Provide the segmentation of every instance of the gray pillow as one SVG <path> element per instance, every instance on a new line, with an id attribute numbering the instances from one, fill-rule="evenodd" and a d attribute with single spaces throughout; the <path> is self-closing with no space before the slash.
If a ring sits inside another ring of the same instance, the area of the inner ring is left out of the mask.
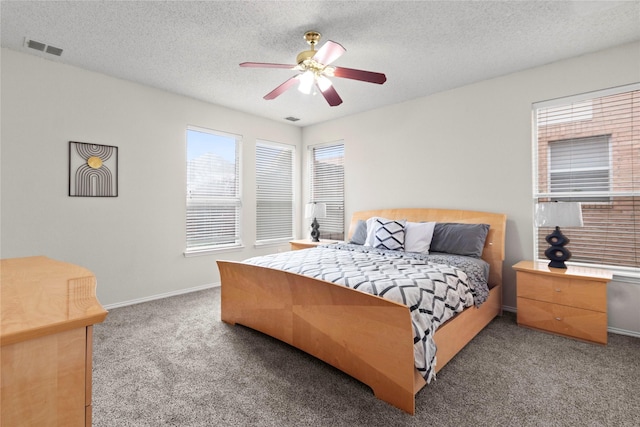
<path id="1" fill-rule="evenodd" d="M 441 223 L 436 223 L 430 248 L 430 252 L 440 252 L 468 256 L 477 258 L 481 258 L 483 249 L 490 225 L 486 224 Z"/>
<path id="2" fill-rule="evenodd" d="M 358 220 L 357 224 L 351 239 L 349 243 L 353 244 L 362 245 L 366 242 L 367 234 L 367 228 L 366 221 L 362 220 Z"/>

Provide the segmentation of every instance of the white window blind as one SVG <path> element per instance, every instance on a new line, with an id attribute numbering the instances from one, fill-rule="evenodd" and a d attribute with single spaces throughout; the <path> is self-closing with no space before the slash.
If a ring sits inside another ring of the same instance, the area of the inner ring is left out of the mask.
<path id="1" fill-rule="evenodd" d="M 599 201 L 609 201 L 609 197 L 599 196 L 590 196 L 582 197 L 580 193 L 591 193 L 598 192 L 604 194 L 611 190 L 611 167 L 609 135 L 594 136 L 549 142 L 549 179 L 550 191 L 555 195 L 565 193 L 562 198 L 552 197 L 554 201 L 594 202 Z"/>
<path id="2" fill-rule="evenodd" d="M 567 248 L 573 253 L 570 262 L 607 267 L 615 270 L 617 274 L 637 277 L 640 272 L 640 84 L 565 99 L 560 99 L 534 105 L 534 169 L 535 173 L 534 194 L 535 201 L 581 201 L 584 227 L 563 227 L 563 233 L 571 240 Z M 549 246 L 544 239 L 552 230 L 546 228 L 536 229 L 536 252 L 539 258 L 544 259 L 543 251 Z"/>
<path id="3" fill-rule="evenodd" d="M 186 253 L 191 253 L 236 246 L 240 246 L 240 215 L 241 207 L 240 184 L 240 136 L 189 127 L 187 131 L 187 188 Z"/>
<path id="4" fill-rule="evenodd" d="M 344 143 L 339 143 L 310 147 L 310 192 L 311 202 L 326 203 L 326 218 L 317 220 L 320 224 L 319 230 L 321 239 L 343 240 L 344 236 Z"/>
<path id="5" fill-rule="evenodd" d="M 266 243 L 292 239 L 294 235 L 294 208 L 293 177 L 294 147 L 286 145 L 257 141 L 256 149 L 256 243 Z"/>

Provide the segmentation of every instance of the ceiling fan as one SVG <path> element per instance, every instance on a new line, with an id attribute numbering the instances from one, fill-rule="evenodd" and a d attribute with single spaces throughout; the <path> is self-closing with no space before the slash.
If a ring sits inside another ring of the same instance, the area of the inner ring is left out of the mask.
<path id="1" fill-rule="evenodd" d="M 315 84 L 331 107 L 342 104 L 342 100 L 333 86 L 331 80 L 327 77 L 339 77 L 373 83 L 382 84 L 386 81 L 386 76 L 381 73 L 334 66 L 329 65 L 347 51 L 343 46 L 330 40 L 325 43 L 321 48 L 316 51 L 315 47 L 322 35 L 315 31 L 309 31 L 304 34 L 304 38 L 312 48 L 298 54 L 296 59 L 297 65 L 268 63 L 245 62 L 240 64 L 241 67 L 272 68 L 282 68 L 300 71 L 302 72 L 292 77 L 264 96 L 266 100 L 274 99 L 296 84 L 301 92 L 310 94 Z"/>

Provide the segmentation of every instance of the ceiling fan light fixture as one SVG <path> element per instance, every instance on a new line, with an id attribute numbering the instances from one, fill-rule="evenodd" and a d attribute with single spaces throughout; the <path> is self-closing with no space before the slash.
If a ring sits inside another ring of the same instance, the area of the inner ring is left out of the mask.
<path id="1" fill-rule="evenodd" d="M 312 70 L 308 70 L 298 76 L 298 80 L 300 81 L 298 88 L 299 91 L 305 94 L 310 94 L 315 80 L 315 76 Z"/>
<path id="2" fill-rule="evenodd" d="M 317 84 L 319 88 L 322 92 L 324 92 L 332 86 L 332 84 L 331 80 L 326 77 L 322 75 L 321 75 L 317 77 Z"/>
<path id="3" fill-rule="evenodd" d="M 343 102 L 332 84 L 331 77 L 342 78 L 372 83 L 382 84 L 386 81 L 386 77 L 383 73 L 333 66 L 329 66 L 347 50 L 340 44 L 330 40 L 317 50 L 315 48 L 321 36 L 317 31 L 309 31 L 303 36 L 312 49 L 298 53 L 295 65 L 274 63 L 244 62 L 240 64 L 241 67 L 282 68 L 298 71 L 298 74 L 290 78 L 263 97 L 267 100 L 273 100 L 289 89 L 297 85 L 299 91 L 305 94 L 317 94 L 318 89 L 331 107 L 339 105 Z"/>
<path id="4" fill-rule="evenodd" d="M 325 66 L 322 70 L 322 74 L 329 77 L 334 77 L 335 67 L 331 66 Z"/>
<path id="5" fill-rule="evenodd" d="M 307 50 L 299 53 L 296 58 L 296 61 L 298 65 L 303 67 L 305 68 L 307 67 L 303 64 L 307 61 L 311 60 L 316 53 L 316 51 L 314 50 Z"/>

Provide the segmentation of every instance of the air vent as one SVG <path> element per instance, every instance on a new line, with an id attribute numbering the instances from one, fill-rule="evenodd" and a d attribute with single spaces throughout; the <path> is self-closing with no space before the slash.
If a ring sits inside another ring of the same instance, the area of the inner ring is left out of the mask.
<path id="1" fill-rule="evenodd" d="M 27 40 L 27 47 L 37 50 L 42 51 L 44 51 L 46 47 L 46 45 L 42 43 L 32 40 Z"/>
<path id="2" fill-rule="evenodd" d="M 290 121 L 295 122 L 300 120 L 300 119 L 295 117 L 289 116 L 284 119 Z"/>
<path id="3" fill-rule="evenodd" d="M 46 52 L 57 56 L 61 56 L 63 49 L 48 45 L 46 48 Z"/>
<path id="4" fill-rule="evenodd" d="M 29 48 L 57 56 L 61 56 L 63 49 L 49 45 L 47 45 L 44 43 L 29 39 L 25 38 L 25 46 Z"/>

